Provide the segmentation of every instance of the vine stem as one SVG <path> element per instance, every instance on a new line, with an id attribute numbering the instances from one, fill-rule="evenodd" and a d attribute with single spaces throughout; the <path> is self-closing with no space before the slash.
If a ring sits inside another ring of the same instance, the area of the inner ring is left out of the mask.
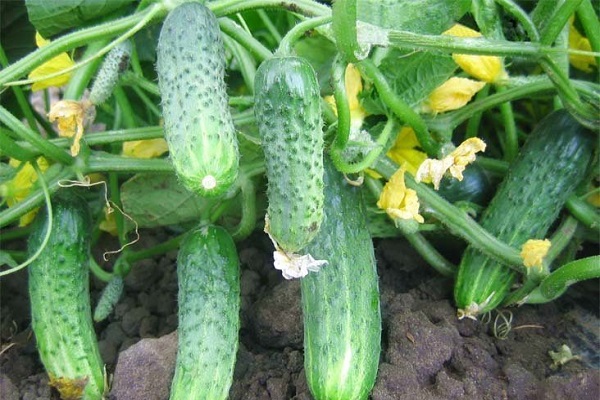
<path id="1" fill-rule="evenodd" d="M 356 64 L 362 74 L 373 82 L 382 100 L 399 119 L 413 128 L 421 146 L 426 153 L 431 156 L 437 157 L 441 146 L 433 139 L 423 118 L 415 111 L 401 98 L 397 96 L 381 72 L 370 59 L 365 59 Z"/>
<path id="2" fill-rule="evenodd" d="M 331 14 L 330 8 L 315 1 L 309 0 L 297 0 L 293 1 L 279 0 L 224 0 L 206 4 L 217 16 L 234 14 L 248 10 L 262 8 L 281 8 L 310 17 L 326 16 Z"/>
<path id="3" fill-rule="evenodd" d="M 331 22 L 331 15 L 312 18 L 299 23 L 289 30 L 285 36 L 283 37 L 275 54 L 277 56 L 287 56 L 293 54 L 293 45 L 308 31 Z"/>
<path id="4" fill-rule="evenodd" d="M 405 174 L 406 187 L 416 191 L 419 198 L 428 208 L 429 212 L 456 235 L 461 237 L 484 253 L 505 264 L 514 270 L 522 274 L 526 272 L 523 267 L 520 251 L 499 240 L 483 228 L 463 211 L 459 209 L 437 194 L 434 190 L 423 184 L 417 183 L 410 174 Z M 374 165 L 374 169 L 388 180 L 398 168 L 398 165 L 387 157 L 380 157 Z"/>
<path id="5" fill-rule="evenodd" d="M 32 79 L 21 80 L 3 83 L 4 86 L 20 85 L 24 85 L 33 83 L 60 76 L 72 71 L 80 68 L 98 59 L 115 47 L 129 38 L 144 27 L 155 18 L 161 14 L 164 14 L 165 10 L 163 6 L 160 3 L 148 8 L 143 14 L 141 20 L 115 40 L 105 46 L 93 55 L 85 59 L 66 69 L 50 74 Z"/>

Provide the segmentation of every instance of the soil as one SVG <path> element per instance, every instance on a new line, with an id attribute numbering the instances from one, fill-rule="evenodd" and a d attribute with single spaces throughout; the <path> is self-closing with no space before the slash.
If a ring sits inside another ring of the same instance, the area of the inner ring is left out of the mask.
<path id="1" fill-rule="evenodd" d="M 567 295 L 550 304 L 512 309 L 512 330 L 501 337 L 493 336 L 495 313 L 491 321 L 458 320 L 452 302 L 451 282 L 439 276 L 401 239 L 375 240 L 379 272 L 383 321 L 383 343 L 378 378 L 371 395 L 372 400 L 411 399 L 600 399 L 600 342 L 597 281 L 573 286 Z M 242 325 L 234 382 L 230 392 L 230 399 L 312 400 L 303 372 L 302 327 L 299 281 L 285 281 L 272 266 L 270 241 L 260 232 L 238 245 L 241 263 Z M 110 398 L 118 400 L 140 400 L 167 399 L 176 351 L 177 304 L 176 251 L 137 263 L 126 280 L 125 292 L 111 316 L 96 325 L 101 353 L 108 370 L 113 376 Z M 37 354 L 30 326 L 25 271 L 1 280 L 1 315 L 0 396 L 2 400 L 59 399 L 51 388 Z M 170 236 L 168 231 L 142 232 L 142 247 L 165 241 Z M 558 351 L 565 343 L 576 356 L 560 366 L 554 362 L 549 352 Z M 92 301 L 97 302 L 103 283 L 92 280 Z"/>

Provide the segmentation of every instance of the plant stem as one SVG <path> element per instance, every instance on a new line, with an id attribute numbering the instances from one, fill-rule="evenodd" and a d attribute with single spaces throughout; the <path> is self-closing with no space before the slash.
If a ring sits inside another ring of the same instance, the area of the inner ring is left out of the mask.
<path id="1" fill-rule="evenodd" d="M 242 216 L 240 221 L 234 232 L 232 232 L 232 238 L 236 241 L 242 240 L 249 236 L 255 228 L 257 215 L 256 212 L 256 191 L 254 183 L 251 178 L 244 176 L 240 180 L 240 184 L 242 200 Z"/>
<path id="2" fill-rule="evenodd" d="M 510 102 L 504 102 L 499 106 L 503 122 L 502 126 L 504 133 L 504 159 L 509 162 L 513 160 L 517 155 L 519 150 L 517 132 L 512 105 Z M 497 91 L 501 92 L 507 89 L 503 87 L 498 87 Z"/>
<path id="3" fill-rule="evenodd" d="M 447 227 L 449 228 L 452 233 L 464 239 L 469 243 L 493 258 L 505 264 L 511 268 L 521 273 L 525 272 L 522 265 L 522 260 L 519 251 L 499 240 L 483 228 L 463 211 L 454 206 L 436 193 L 434 190 L 423 184 L 417 183 L 410 174 L 406 174 L 405 177 L 406 186 L 416 191 L 419 198 L 428 208 L 431 214 Z M 393 161 L 386 157 L 380 157 L 374 165 L 376 171 L 388 180 L 399 167 Z"/>
<path id="4" fill-rule="evenodd" d="M 21 110 L 27 121 L 30 128 L 33 129 L 39 133 L 38 126 L 36 122 L 35 116 L 29 103 L 21 88 L 19 87 L 13 87 L 12 90 L 18 103 Z M 0 46 L 0 64 L 3 68 L 7 68 L 9 63 L 5 53 L 2 46 Z"/>
<path id="5" fill-rule="evenodd" d="M 132 158 L 100 152 L 95 152 L 88 158 L 88 164 L 85 168 L 84 173 L 86 174 L 96 172 L 125 172 L 129 173 L 142 172 L 174 173 L 171 163 L 165 159 L 140 159 Z"/>
<path id="6" fill-rule="evenodd" d="M 296 42 L 308 31 L 331 22 L 331 16 L 328 16 L 311 18 L 297 24 L 293 28 L 288 31 L 281 41 L 278 48 L 275 53 L 276 56 L 289 56 L 293 54 L 293 48 Z"/>
<path id="7" fill-rule="evenodd" d="M 0 213 L 0 227 L 5 226 L 19 219 L 23 215 L 39 206 L 45 199 L 45 190 L 37 190 L 31 193 L 27 198 L 11 207 L 3 210 Z M 50 177 L 45 177 L 45 181 L 47 188 L 47 190 L 50 195 L 60 188 L 59 182 L 65 180 L 70 179 L 74 176 L 74 172 L 69 168 L 64 168 L 54 176 Z"/>
<path id="8" fill-rule="evenodd" d="M 259 62 L 272 57 L 272 52 L 230 18 L 220 18 L 219 23 L 221 30 L 241 45 L 253 55 Z"/>
<path id="9" fill-rule="evenodd" d="M 597 53 L 600 53 L 600 22 L 593 6 L 590 0 L 583 0 L 580 5 L 577 11 L 577 16 L 583 28 L 584 32 L 590 43 L 592 50 Z M 600 66 L 600 55 L 596 55 L 596 64 Z"/>
<path id="10" fill-rule="evenodd" d="M 517 4 L 512 0 L 496 0 L 496 3 L 503 7 L 505 11 L 514 17 L 521 25 L 529 37 L 532 42 L 538 42 L 540 37 L 539 33 L 535 25 L 527 13 Z"/>
<path id="11" fill-rule="evenodd" d="M 576 196 L 570 196 L 566 203 L 566 207 L 573 216 L 585 226 L 592 229 L 600 229 L 600 216 L 597 211 L 598 210 L 586 201 Z"/>
<path id="12" fill-rule="evenodd" d="M 42 47 L 22 58 L 0 72 L 0 88 L 10 82 L 19 78 L 45 62 L 51 59 L 59 54 L 101 39 L 110 39 L 129 30 L 145 20 L 159 18 L 165 15 L 166 11 L 161 4 L 155 4 L 139 13 L 112 21 L 74 32 L 61 37 Z M 105 52 L 107 52 L 111 49 L 104 47 Z M 121 37 L 121 41 L 126 39 L 126 37 Z M 118 44 L 113 41 L 112 45 Z"/>
<path id="13" fill-rule="evenodd" d="M 76 70 L 71 76 L 66 89 L 63 95 L 63 99 L 80 100 L 85 90 L 92 78 L 102 60 L 98 58 Z M 98 40 L 89 44 L 82 56 L 84 60 L 92 57 L 108 44 L 109 40 L 104 38 L 103 40 Z"/>
<path id="14" fill-rule="evenodd" d="M 35 157 L 35 153 L 27 150 L 20 146 L 2 129 L 0 131 L 0 155 L 5 155 L 18 160 L 24 162 L 31 160 Z"/>
<path id="15" fill-rule="evenodd" d="M 310 17 L 323 16 L 332 14 L 330 8 L 315 1 L 309 0 L 297 0 L 293 1 L 279 0 L 223 0 L 214 3 L 210 2 L 206 5 L 218 16 L 235 14 L 243 11 L 260 8 L 277 8 L 284 9 Z"/>
<path id="16" fill-rule="evenodd" d="M 441 146 L 433 139 L 423 118 L 416 112 L 401 98 L 397 96 L 383 75 L 370 59 L 366 59 L 356 63 L 362 74 L 373 82 L 381 99 L 401 121 L 412 127 L 422 148 L 428 155 L 437 157 Z"/>
<path id="17" fill-rule="evenodd" d="M 553 43 L 567 24 L 569 19 L 575 12 L 583 0 L 567 0 L 562 3 L 549 20 L 544 27 L 540 35 L 541 37 L 540 44 L 547 47 Z"/>
<path id="18" fill-rule="evenodd" d="M 281 34 L 280 33 L 277 29 L 276 27 L 271 20 L 271 19 L 264 9 L 258 9 L 257 13 L 260 19 L 263 23 L 268 31 L 275 40 L 277 43 L 281 42 L 282 38 Z"/>
<path id="19" fill-rule="evenodd" d="M 600 278 L 600 256 L 593 256 L 570 262 L 566 264 L 554 271 L 542 281 L 538 288 L 534 289 L 525 299 L 524 302 L 530 304 L 540 304 L 549 302 L 557 298 L 561 295 L 573 284 L 583 280 Z"/>
<path id="20" fill-rule="evenodd" d="M 47 157 L 66 165 L 70 165 L 74 163 L 74 158 L 62 149 L 49 142 L 45 139 L 41 137 L 38 133 L 27 127 L 7 110 L 4 107 L 0 106 L 0 122 L 4 123 L 8 128 L 17 134 L 21 138 L 32 144 L 42 153 Z"/>

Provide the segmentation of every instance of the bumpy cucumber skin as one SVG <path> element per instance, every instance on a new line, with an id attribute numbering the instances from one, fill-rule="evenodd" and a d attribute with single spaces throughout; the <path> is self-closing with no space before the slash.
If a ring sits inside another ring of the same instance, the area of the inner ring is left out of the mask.
<path id="1" fill-rule="evenodd" d="M 366 399 L 375 382 L 381 347 L 381 320 L 377 272 L 373 246 L 365 218 L 365 207 L 357 189 L 347 184 L 342 175 L 326 162 L 326 174 L 325 219 L 317 236 L 305 249 L 316 258 L 327 259 L 329 263 L 318 272 L 309 274 L 301 280 L 302 301 L 304 318 L 304 336 L 305 372 L 311 393 L 318 400 L 351 400 Z"/>
<path id="2" fill-rule="evenodd" d="M 191 232 L 182 243 L 177 260 L 179 285 L 178 302 L 179 306 L 178 347 L 175 375 L 173 379 L 170 400 L 227 399 L 232 380 L 238 345 L 240 298 L 239 262 L 235 245 L 231 237 L 225 229 L 215 226 L 206 226 Z"/>
<path id="3" fill-rule="evenodd" d="M 319 87 L 314 70 L 306 60 L 296 57 L 277 57 L 263 62 L 257 71 L 255 79 L 255 113 L 265 155 L 266 164 L 269 232 L 277 242 L 280 248 L 287 252 L 296 253 L 305 247 L 317 234 L 323 218 L 323 173 L 323 139 Z"/>
<path id="4" fill-rule="evenodd" d="M 520 248 L 528 239 L 543 239 L 569 196 L 581 182 L 584 177 L 594 150 L 593 136 L 564 109 L 552 113 L 542 120 L 530 135 L 482 217 L 480 223 L 485 229 L 513 247 Z M 468 247 L 464 254 L 459 267 L 454 293 L 457 308 L 464 310 L 473 303 L 483 306 L 478 313 L 484 313 L 497 307 L 503 300 L 515 281 L 516 273 L 506 266 L 485 255 L 473 247 Z"/>
<path id="5" fill-rule="evenodd" d="M 63 384 L 69 381 L 77 386 L 79 382 L 86 382 L 83 399 L 101 399 L 104 389 L 103 366 L 92 321 L 89 291 L 89 258 L 91 225 L 86 201 L 71 193 L 59 193 L 53 203 L 53 225 L 49 241 L 39 257 L 28 267 L 32 322 L 40 357 L 51 380 L 64 380 Z M 41 245 L 47 229 L 47 216 L 45 212 L 40 212 L 28 244 L 29 254 L 35 253 Z"/>
<path id="6" fill-rule="evenodd" d="M 171 160 L 178 176 L 188 189 L 203 196 L 217 196 L 224 193 L 235 181 L 238 173 L 239 157 L 236 134 L 228 103 L 225 80 L 225 50 L 217 19 L 207 7 L 195 2 L 182 4 L 169 13 L 162 27 L 157 48 L 157 68 L 159 88 L 161 94 L 165 134 L 169 149 Z"/>
<path id="7" fill-rule="evenodd" d="M 110 51 L 106 56 L 97 74 L 91 89 L 89 99 L 93 104 L 98 105 L 103 103 L 111 96 L 120 75 L 128 67 L 132 49 L 132 42 L 128 40 L 119 44 Z"/>

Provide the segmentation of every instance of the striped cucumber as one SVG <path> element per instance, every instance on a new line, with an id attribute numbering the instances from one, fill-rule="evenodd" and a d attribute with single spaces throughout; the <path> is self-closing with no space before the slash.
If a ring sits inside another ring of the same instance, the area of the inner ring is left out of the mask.
<path id="1" fill-rule="evenodd" d="M 316 257 L 327 258 L 330 263 L 317 273 L 310 274 L 301 280 L 301 287 L 304 318 L 304 337 L 305 371 L 310 390 L 317 400 L 343 400 L 366 399 L 375 382 L 381 346 L 381 321 L 377 272 L 373 246 L 365 218 L 366 212 L 362 199 L 357 189 L 346 183 L 343 176 L 327 162 L 326 169 L 325 218 L 317 237 L 307 246 L 307 250 Z"/>
<path id="2" fill-rule="evenodd" d="M 92 320 L 89 292 L 89 273 L 88 269 L 91 231 L 87 203 L 76 195 L 63 190 L 57 194 L 56 199 L 53 203 L 53 219 L 52 230 L 49 240 L 39 256 L 29 267 L 29 292 L 31 304 L 32 324 L 41 360 L 50 378 L 50 385 L 55 386 L 63 398 L 101 399 L 104 392 L 103 365 L 99 352 Z M 35 253 L 41 246 L 48 226 L 46 213 L 41 211 L 28 243 L 29 254 Z"/>
<path id="3" fill-rule="evenodd" d="M 480 225 L 501 240 L 518 249 L 529 239 L 543 239 L 551 225 L 556 219 L 566 200 L 584 178 L 594 149 L 594 136 L 582 126 L 564 109 L 552 113 L 542 120 L 527 139 L 518 157 L 511 166 L 507 175 L 480 220 Z M 468 317 L 473 318 L 477 315 L 495 309 L 503 300 L 516 280 L 516 273 L 508 267 L 485 255 L 473 247 L 468 247 L 460 263 L 454 291 L 454 295 L 459 317 Z"/>
<path id="4" fill-rule="evenodd" d="M 235 245 L 229 233 L 221 227 L 211 225 L 199 228 L 191 232 L 183 241 L 180 248 L 177 261 L 179 288 L 178 299 L 179 306 L 178 349 L 175 374 L 172 383 L 170 399 L 200 400 L 209 399 L 213 400 L 226 399 L 231 385 L 238 344 L 240 297 L 239 262 Z"/>
<path id="5" fill-rule="evenodd" d="M 296 57 L 275 57 L 262 63 L 257 72 L 255 80 L 255 113 L 266 161 L 266 173 L 268 180 L 267 196 L 268 202 L 266 229 L 281 250 L 287 253 L 296 253 L 303 249 L 317 234 L 323 218 L 324 189 L 323 184 L 323 141 L 320 92 L 315 72 L 306 60 Z"/>
<path id="6" fill-rule="evenodd" d="M 185 186 L 190 190 L 204 196 L 217 196 L 224 193 L 234 182 L 238 174 L 239 156 L 236 134 L 229 108 L 225 80 L 225 53 L 223 41 L 217 20 L 213 13 L 203 5 L 196 2 L 190 2 L 180 5 L 170 12 L 162 27 L 157 48 L 157 68 L 159 88 L 162 100 L 165 135 L 174 169 Z"/>

